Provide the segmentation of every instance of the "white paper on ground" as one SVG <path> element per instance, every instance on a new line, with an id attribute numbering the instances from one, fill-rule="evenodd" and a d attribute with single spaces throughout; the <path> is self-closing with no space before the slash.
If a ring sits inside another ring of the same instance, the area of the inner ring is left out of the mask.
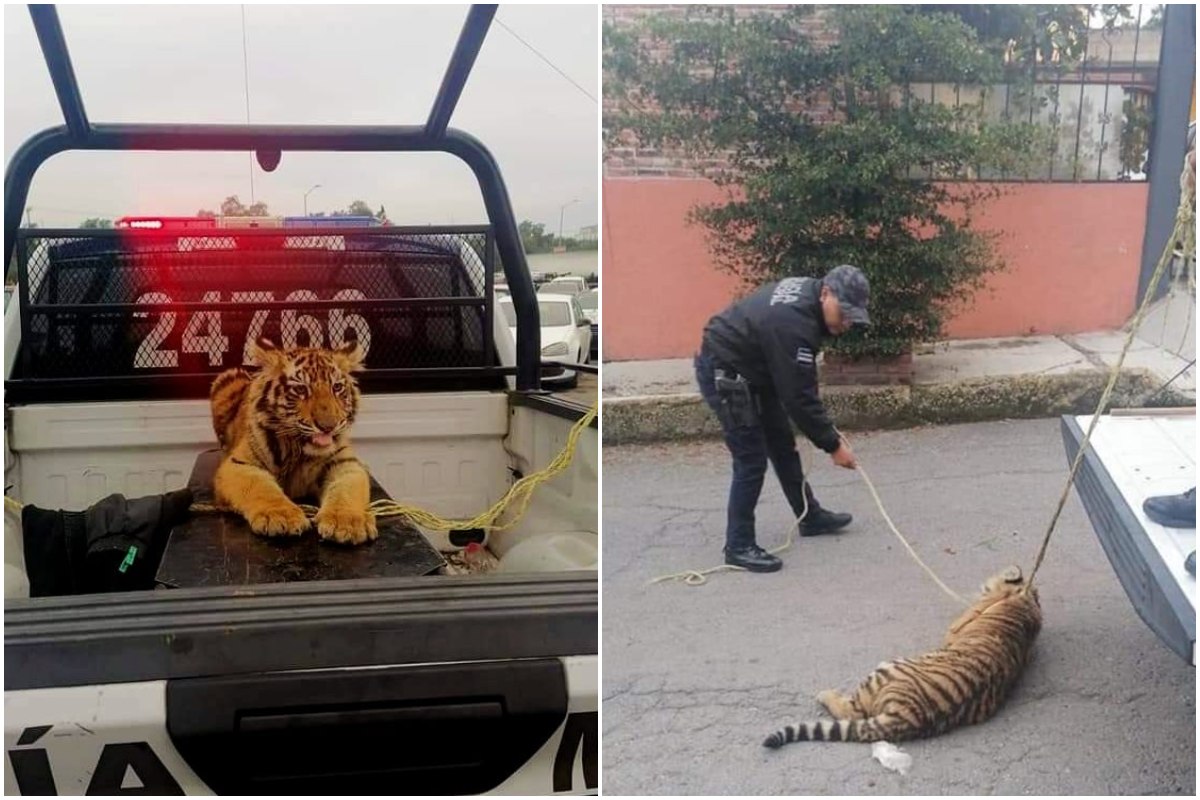
<path id="1" fill-rule="evenodd" d="M 913 760 L 911 756 L 890 743 L 882 741 L 872 743 L 872 756 L 886 768 L 892 771 L 899 772 L 902 776 L 907 774 L 912 765 Z"/>

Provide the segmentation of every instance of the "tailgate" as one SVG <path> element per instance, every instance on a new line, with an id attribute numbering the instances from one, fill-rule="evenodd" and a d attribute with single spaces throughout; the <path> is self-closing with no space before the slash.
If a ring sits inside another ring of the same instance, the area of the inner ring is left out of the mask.
<path id="1" fill-rule="evenodd" d="M 1195 454 L 1195 416 L 1185 417 L 1145 416 L 1109 416 L 1101 419 L 1093 434 L 1074 485 L 1112 566 L 1138 614 L 1165 644 L 1191 664 L 1195 666 L 1195 578 L 1184 569 L 1185 558 L 1196 549 L 1195 529 L 1170 529 L 1148 520 L 1141 506 L 1147 497 L 1179 493 L 1196 485 Z M 1062 433 L 1069 460 L 1075 458 L 1091 416 L 1063 416 Z"/>
<path id="2" fill-rule="evenodd" d="M 346 581 L 214 590 L 186 590 L 7 602 L 5 632 L 6 793 L 112 794 L 137 788 L 146 793 L 430 794 L 588 792 L 597 786 L 597 586 L 593 573 L 552 578 L 445 579 L 435 588 L 424 581 Z"/>

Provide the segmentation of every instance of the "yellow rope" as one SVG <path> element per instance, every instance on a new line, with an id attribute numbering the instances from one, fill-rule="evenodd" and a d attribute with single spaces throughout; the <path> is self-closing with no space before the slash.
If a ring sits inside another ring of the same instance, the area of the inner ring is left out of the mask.
<path id="1" fill-rule="evenodd" d="M 970 604 L 964 598 L 949 588 L 919 556 L 891 519 L 874 485 L 866 471 L 859 465 L 856 469 L 866 484 L 884 520 L 911 556 L 929 575 L 938 586 L 952 598 L 964 605 Z M 727 571 L 746 571 L 744 567 L 733 565 L 720 565 L 712 568 L 700 570 L 687 570 L 657 577 L 648 582 L 652 585 L 671 580 L 681 580 L 688 586 L 699 586 L 707 583 L 707 575 Z M 801 492 L 804 496 L 804 510 L 794 521 L 788 532 L 788 537 L 784 544 L 768 551 L 772 555 L 778 555 L 790 549 L 795 541 L 795 534 L 808 512 L 807 492 Z M 837 431 L 840 438 L 849 446 L 849 441 L 841 431 Z M 808 485 L 805 479 L 804 488 Z"/>
<path id="2" fill-rule="evenodd" d="M 18 515 L 22 514 L 23 504 L 8 496 L 6 494 L 4 498 L 5 502 L 5 511 Z"/>
<path id="3" fill-rule="evenodd" d="M 699 586 L 707 583 L 707 575 L 729 571 L 747 571 L 746 568 L 736 565 L 724 564 L 706 569 L 698 570 L 686 570 L 676 573 L 659 576 L 649 581 L 648 586 L 672 580 L 681 580 L 688 586 Z M 802 512 L 793 522 L 788 532 L 788 537 L 782 545 L 767 551 L 770 555 L 778 555 L 790 549 L 794 544 L 796 532 L 808 512 L 807 492 L 803 491 L 808 485 L 806 479 L 802 485 L 802 494 L 804 498 L 804 507 Z"/>
<path id="4" fill-rule="evenodd" d="M 919 556 L 895 525 L 888 514 L 873 483 L 864 469 L 859 465 L 856 471 L 860 474 L 867 486 L 880 512 L 888 526 L 901 542 L 911 556 L 926 572 L 939 587 L 949 596 L 964 605 L 969 605 L 969 601 L 949 588 L 937 575 Z"/>
<path id="5" fill-rule="evenodd" d="M 504 531 L 516 525 L 526 512 L 534 491 L 542 484 L 554 478 L 569 466 L 577 449 L 579 439 L 584 431 L 598 415 L 600 405 L 598 400 L 570 429 L 565 446 L 545 468 L 525 476 L 513 484 L 505 495 L 490 508 L 473 518 L 464 520 L 449 520 L 418 507 L 383 499 L 371 502 L 369 509 L 378 517 L 403 516 L 413 523 L 429 530 L 445 531 L 471 529 L 483 529 L 493 531 Z M 214 504 L 194 503 L 188 510 L 193 513 L 225 513 L 231 510 Z M 20 511 L 22 504 L 5 495 L 6 509 Z M 311 518 L 319 511 L 315 506 L 300 504 L 300 508 Z M 500 520 L 511 508 L 513 512 L 509 519 L 501 524 Z"/>

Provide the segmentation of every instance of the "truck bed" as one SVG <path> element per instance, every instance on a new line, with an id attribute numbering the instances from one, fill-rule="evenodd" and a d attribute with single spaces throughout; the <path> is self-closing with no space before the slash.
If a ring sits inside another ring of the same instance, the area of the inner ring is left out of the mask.
<path id="1" fill-rule="evenodd" d="M 530 404 L 513 404 L 507 392 L 365 395 L 352 435 L 356 450 L 382 488 L 397 502 L 416 505 L 447 518 L 470 518 L 496 503 L 510 488 L 514 469 L 523 475 L 546 466 L 562 448 L 575 418 L 569 413 L 554 414 Z M 47 404 L 13 407 L 7 431 L 5 480 L 9 495 L 42 508 L 81 510 L 113 492 L 132 497 L 164 493 L 184 487 L 199 453 L 217 446 L 207 401 L 180 401 Z M 568 470 L 538 488 L 524 517 L 513 529 L 492 535 L 487 546 L 498 558 L 529 537 L 551 533 L 596 534 L 598 441 L 596 436 L 584 436 Z M 566 412 L 565 405 L 544 399 L 544 406 Z M 6 563 L 20 563 L 20 554 L 6 552 Z M 6 536 L 7 551 L 20 545 Z"/>

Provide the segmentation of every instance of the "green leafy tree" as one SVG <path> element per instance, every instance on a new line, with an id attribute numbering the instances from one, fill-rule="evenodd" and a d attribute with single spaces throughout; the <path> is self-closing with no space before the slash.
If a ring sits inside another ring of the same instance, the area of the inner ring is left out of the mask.
<path id="1" fill-rule="evenodd" d="M 80 223 L 80 228 L 85 229 L 109 229 L 113 227 L 113 223 L 111 220 L 103 218 L 89 218 Z"/>
<path id="2" fill-rule="evenodd" d="M 730 7 L 691 7 L 682 15 L 647 15 L 632 29 L 605 28 L 606 128 L 609 144 L 630 140 L 689 158 L 726 190 L 724 202 L 696 206 L 690 219 L 706 226 L 717 263 L 752 284 L 789 275 L 819 276 L 840 262 L 859 265 L 872 281 L 872 328 L 839 339 L 835 348 L 846 354 L 893 355 L 941 335 L 943 322 L 955 305 L 968 300 L 988 274 L 1002 267 L 989 236 L 972 229 L 971 216 L 979 201 L 997 192 L 989 183 L 948 184 L 920 178 L 932 174 L 948 180 L 994 170 L 1022 171 L 1040 139 L 1035 128 L 1017 121 L 990 121 L 984 114 L 986 87 L 1002 79 L 1003 64 L 996 48 L 985 46 L 975 29 L 951 13 L 918 13 L 912 6 L 836 6 L 825 12 L 838 35 L 833 46 L 811 40 L 805 29 L 811 6 L 792 6 L 771 14 L 738 14 Z M 956 108 L 930 102 L 907 89 L 914 83 L 941 83 L 978 89 Z"/>
<path id="3" fill-rule="evenodd" d="M 518 227 L 525 252 L 530 254 L 550 252 L 553 248 L 555 237 L 551 234 L 547 234 L 543 223 L 537 223 L 527 220 L 522 220 Z"/>
<path id="4" fill-rule="evenodd" d="M 1133 173 L 1146 172 L 1152 124 L 1152 118 L 1147 108 L 1132 98 L 1126 98 L 1123 104 L 1123 114 L 1118 154 L 1122 177 L 1127 178 Z"/>

